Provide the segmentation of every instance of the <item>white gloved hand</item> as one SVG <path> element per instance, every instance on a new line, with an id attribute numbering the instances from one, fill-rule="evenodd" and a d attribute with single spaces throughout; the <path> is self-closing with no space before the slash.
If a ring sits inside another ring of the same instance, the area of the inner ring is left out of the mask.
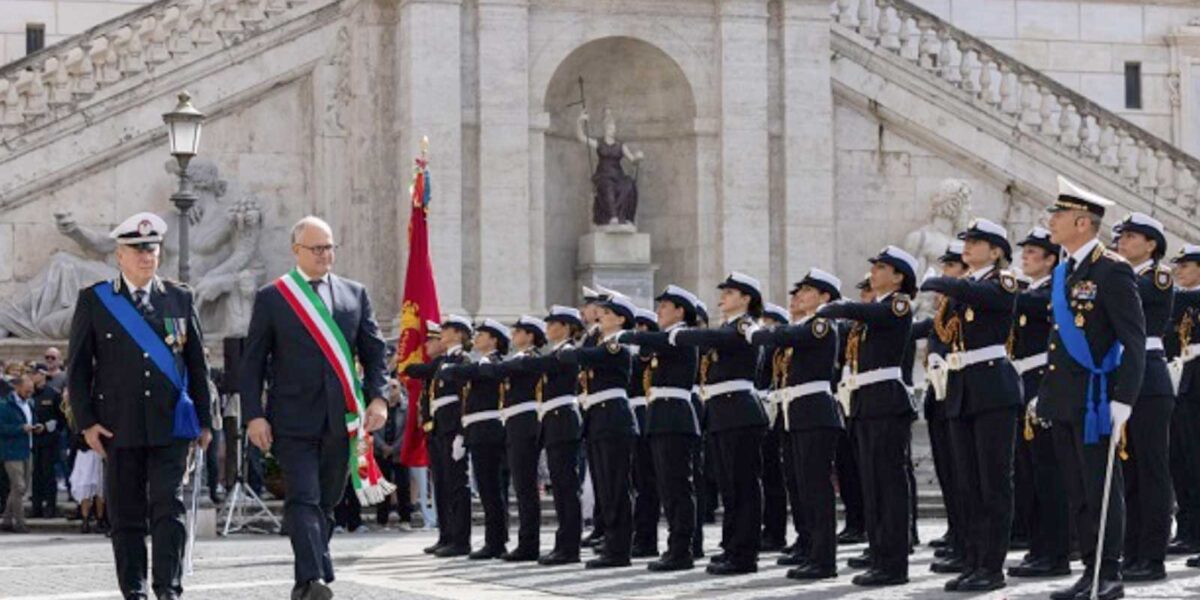
<path id="1" fill-rule="evenodd" d="M 1027 406 L 1027 415 L 1035 419 L 1038 418 L 1037 414 L 1038 398 L 1034 397 Z"/>
<path id="2" fill-rule="evenodd" d="M 1119 435 L 1122 426 L 1130 419 L 1133 409 L 1131 405 L 1126 404 L 1113 400 L 1110 404 L 1110 411 L 1113 428 L 1113 435 Z"/>
<path id="3" fill-rule="evenodd" d="M 462 460 L 466 454 L 466 450 L 462 435 L 456 435 L 452 443 L 452 460 L 457 461 Z"/>

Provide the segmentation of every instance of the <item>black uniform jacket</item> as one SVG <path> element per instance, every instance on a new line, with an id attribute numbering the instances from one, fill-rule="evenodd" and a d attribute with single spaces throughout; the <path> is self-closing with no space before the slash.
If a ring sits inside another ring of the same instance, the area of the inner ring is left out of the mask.
<path id="1" fill-rule="evenodd" d="M 909 343 L 913 317 L 911 300 L 906 294 L 892 293 L 868 303 L 846 301 L 829 304 L 818 310 L 817 316 L 829 319 L 848 319 L 857 322 L 848 335 L 845 365 L 851 372 L 860 374 L 883 368 L 901 368 L 906 347 Z M 852 398 L 850 418 L 888 418 L 915 414 L 907 389 L 901 381 L 891 380 L 862 387 L 855 391 Z"/>
<path id="2" fill-rule="evenodd" d="M 642 353 L 649 354 L 650 388 L 671 388 L 690 393 L 697 375 L 698 355 L 695 348 L 674 346 L 669 343 L 670 332 L 683 327 L 674 327 L 662 332 L 627 332 L 621 335 L 621 342 L 638 345 Z M 681 434 L 699 436 L 699 419 L 690 398 L 664 397 L 648 401 L 645 430 L 646 435 Z"/>
<path id="3" fill-rule="evenodd" d="M 672 344 L 681 347 L 692 347 L 700 349 L 700 390 L 702 394 L 711 394 L 704 402 L 706 428 L 710 433 L 749 427 L 765 427 L 768 423 L 768 418 L 754 391 L 739 391 L 714 395 L 705 388 L 721 383 L 740 380 L 750 382 L 752 388 L 758 364 L 759 348 L 748 343 L 745 333 L 756 326 L 751 317 L 743 314 L 726 322 L 716 329 L 681 329 L 670 333 Z"/>
<path id="4" fill-rule="evenodd" d="M 773 353 L 781 353 L 781 372 L 774 374 L 777 378 L 775 388 L 784 389 L 816 381 L 828 381 L 832 384 L 839 348 L 836 323 L 824 318 L 817 317 L 804 319 L 797 323 L 768 330 L 760 330 L 751 335 L 753 344 L 775 349 Z M 790 401 L 786 406 L 788 413 L 786 419 L 780 418 L 793 432 L 826 428 L 840 429 L 844 427 L 836 401 L 831 393 L 823 392 L 798 397 Z M 784 405 L 780 405 L 779 410 L 784 410 Z"/>

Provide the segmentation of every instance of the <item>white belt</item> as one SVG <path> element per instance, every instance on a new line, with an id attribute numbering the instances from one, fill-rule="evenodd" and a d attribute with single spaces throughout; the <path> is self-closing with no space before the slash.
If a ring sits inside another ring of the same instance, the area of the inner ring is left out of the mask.
<path id="1" fill-rule="evenodd" d="M 647 397 L 643 396 L 634 397 L 628 398 L 628 402 L 631 408 L 636 407 L 645 407 L 647 404 Z"/>
<path id="2" fill-rule="evenodd" d="M 537 407 L 539 414 L 539 421 L 548 413 L 559 408 L 570 406 L 578 410 L 576 397 L 572 395 L 563 395 L 544 401 Z"/>
<path id="3" fill-rule="evenodd" d="M 1154 351 L 1160 351 L 1164 350 L 1163 338 L 1156 336 L 1146 337 L 1145 348 L 1147 352 Z"/>
<path id="4" fill-rule="evenodd" d="M 686 400 L 690 401 L 692 395 L 692 391 L 684 388 L 664 387 L 651 387 L 649 394 L 648 401 L 652 403 L 657 400 L 667 398 L 672 398 Z"/>
<path id="5" fill-rule="evenodd" d="M 431 413 L 436 413 L 439 409 L 451 404 L 458 402 L 459 400 L 458 396 L 452 396 L 445 396 L 433 399 L 431 402 Z"/>
<path id="6" fill-rule="evenodd" d="M 1048 352 L 1041 352 L 1041 353 L 1014 360 L 1012 362 L 1019 375 L 1023 375 L 1030 371 L 1044 366 L 1048 364 Z"/>
<path id="7" fill-rule="evenodd" d="M 463 415 L 461 419 L 461 425 L 465 427 L 478 422 L 501 419 L 501 412 L 498 410 L 488 410 L 479 412 Z"/>
<path id="8" fill-rule="evenodd" d="M 811 381 L 805 383 L 784 388 L 772 393 L 772 401 L 781 403 L 784 417 L 785 430 L 791 431 L 789 408 L 792 401 L 801 397 L 818 394 L 832 394 L 832 386 L 830 381 Z"/>
<path id="9" fill-rule="evenodd" d="M 588 410 L 593 406 L 615 399 L 622 398 L 626 398 L 627 395 L 626 390 L 619 388 L 613 388 L 593 394 L 588 394 L 581 396 L 580 400 L 584 410 Z"/>
<path id="10" fill-rule="evenodd" d="M 997 344 L 991 346 L 963 352 L 957 352 L 951 353 L 946 356 L 948 367 L 951 371 L 959 371 L 973 365 L 992 360 L 995 360 L 1007 357 L 1007 351 L 1005 345 L 1001 344 Z"/>
<path id="11" fill-rule="evenodd" d="M 705 400 L 716 396 L 740 392 L 744 392 L 755 393 L 755 387 L 753 381 L 742 379 L 721 382 L 709 385 L 701 386 L 701 398 Z"/>
<path id="12" fill-rule="evenodd" d="M 535 401 L 530 400 L 511 406 L 504 408 L 499 411 L 501 420 L 506 421 L 514 416 L 528 412 L 536 411 L 538 407 Z"/>
<path id="13" fill-rule="evenodd" d="M 842 380 L 842 383 L 852 390 L 856 390 L 866 386 L 893 380 L 898 381 L 902 381 L 902 371 L 900 367 L 887 367 L 850 375 Z"/>

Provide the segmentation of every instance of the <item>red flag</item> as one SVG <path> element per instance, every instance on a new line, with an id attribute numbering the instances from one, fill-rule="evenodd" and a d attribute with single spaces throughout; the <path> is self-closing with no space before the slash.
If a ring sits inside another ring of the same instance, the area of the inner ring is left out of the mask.
<path id="1" fill-rule="evenodd" d="M 412 209 L 408 232 L 409 252 L 397 350 L 398 369 L 401 374 L 406 365 L 429 361 L 424 346 L 426 335 L 426 321 L 440 322 L 440 312 L 428 242 L 427 210 L 430 199 L 430 186 L 428 164 L 422 149 L 422 156 L 416 159 L 411 193 Z M 425 432 L 420 423 L 419 399 L 423 384 L 422 380 L 400 376 L 408 392 L 408 411 L 400 456 L 401 464 L 411 467 L 429 466 Z"/>

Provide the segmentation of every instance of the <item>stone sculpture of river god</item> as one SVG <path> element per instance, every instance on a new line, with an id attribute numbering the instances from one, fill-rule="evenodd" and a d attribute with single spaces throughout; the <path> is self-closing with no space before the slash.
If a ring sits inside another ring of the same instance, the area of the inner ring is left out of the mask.
<path id="1" fill-rule="evenodd" d="M 925 224 L 907 234 L 904 241 L 904 248 L 916 258 L 919 264 L 917 275 L 923 278 L 930 267 L 940 276 L 939 258 L 944 254 L 952 240 L 956 239 L 957 233 L 966 229 L 971 213 L 972 189 L 966 181 L 959 179 L 945 179 L 939 184 L 930 201 L 930 212 Z M 921 297 L 917 299 L 917 313 L 929 314 L 931 306 L 928 298 Z"/>
<path id="2" fill-rule="evenodd" d="M 591 137 L 588 132 L 589 115 L 585 110 L 580 114 L 576 129 L 576 138 L 587 146 L 589 153 L 594 150 L 597 158 L 592 178 L 594 195 L 592 223 L 599 226 L 610 225 L 631 225 L 635 222 L 638 200 L 637 179 L 624 172 L 621 162 L 624 158 L 636 166 L 645 158 L 641 151 L 635 152 L 616 138 L 616 122 L 610 110 L 605 107 L 603 121 L 603 136 L 598 138 Z"/>
<path id="3" fill-rule="evenodd" d="M 189 215 L 192 285 L 206 335 L 213 339 L 244 334 L 248 326 L 254 293 L 265 278 L 265 266 L 258 250 L 262 231 L 262 211 L 255 197 L 234 191 L 236 187 L 221 177 L 216 164 L 199 158 L 192 161 L 188 172 L 198 199 Z M 113 257 L 115 243 L 105 231 L 86 228 L 77 223 L 70 212 L 54 214 L 58 230 L 81 247 L 82 255 L 61 251 L 54 254 L 38 274 L 8 298 L 0 300 L 0 337 L 63 339 L 67 337 L 74 308 L 80 289 L 101 280 L 114 278 L 117 274 Z M 178 216 L 174 210 L 161 215 L 172 226 L 164 242 L 160 273 L 171 278 L 178 272 Z M 168 172 L 177 175 L 177 164 L 172 160 L 165 166 Z"/>

